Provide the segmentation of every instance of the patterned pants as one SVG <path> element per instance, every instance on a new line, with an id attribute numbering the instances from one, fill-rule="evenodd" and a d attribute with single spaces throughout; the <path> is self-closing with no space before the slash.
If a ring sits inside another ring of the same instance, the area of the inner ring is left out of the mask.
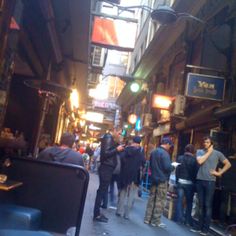
<path id="1" fill-rule="evenodd" d="M 133 183 L 132 183 L 125 188 L 120 191 L 118 203 L 117 208 L 117 213 L 125 217 L 125 218 L 129 218 L 129 214 L 131 209 L 132 208 L 136 197 L 137 197 L 138 193 L 138 186 Z"/>
<path id="2" fill-rule="evenodd" d="M 167 186 L 167 182 L 163 183 L 158 184 L 158 186 L 154 185 L 153 185 L 150 190 L 150 194 L 147 205 L 144 221 L 146 221 L 152 224 L 156 224 L 157 225 L 161 223 L 161 216 L 164 210 L 166 200 Z"/>

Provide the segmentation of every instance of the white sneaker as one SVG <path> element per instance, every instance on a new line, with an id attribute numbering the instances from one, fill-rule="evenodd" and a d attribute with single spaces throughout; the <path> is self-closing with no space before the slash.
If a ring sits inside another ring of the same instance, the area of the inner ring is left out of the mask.
<path id="1" fill-rule="evenodd" d="M 145 225 L 146 224 L 147 224 L 151 223 L 147 220 L 144 220 Z"/>
<path id="2" fill-rule="evenodd" d="M 161 223 L 157 225 L 158 227 L 162 228 L 166 228 L 166 224 L 162 223 Z"/>

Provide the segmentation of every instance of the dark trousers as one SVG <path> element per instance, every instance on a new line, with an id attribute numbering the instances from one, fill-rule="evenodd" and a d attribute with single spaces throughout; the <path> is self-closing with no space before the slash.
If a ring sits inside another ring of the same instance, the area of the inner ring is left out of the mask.
<path id="1" fill-rule="evenodd" d="M 184 184 L 178 183 L 177 186 L 177 192 L 178 196 L 176 206 L 176 220 L 177 222 L 189 224 L 191 227 L 193 223 L 193 222 L 191 214 L 192 210 L 193 199 L 194 193 L 194 185 L 192 184 Z M 185 196 L 186 202 L 186 209 L 184 213 L 183 200 Z"/>
<path id="2" fill-rule="evenodd" d="M 103 165 L 101 163 L 101 165 L 98 171 L 99 175 L 99 187 L 97 191 L 96 200 L 95 198 L 94 213 L 94 217 L 99 216 L 100 214 L 100 207 L 103 200 L 104 199 L 105 199 L 108 192 L 108 188 L 111 181 L 112 175 L 114 168 L 109 166 Z"/>
<path id="3" fill-rule="evenodd" d="M 199 201 L 199 219 L 200 229 L 208 232 L 209 230 L 212 214 L 212 207 L 213 199 L 215 188 L 215 182 L 213 181 L 197 180 L 196 186 L 197 190 L 198 197 Z"/>

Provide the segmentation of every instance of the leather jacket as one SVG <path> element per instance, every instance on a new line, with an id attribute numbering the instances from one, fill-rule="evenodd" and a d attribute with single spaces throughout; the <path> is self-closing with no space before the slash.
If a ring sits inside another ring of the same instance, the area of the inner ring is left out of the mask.
<path id="1" fill-rule="evenodd" d="M 109 133 L 108 133 L 104 135 L 101 140 L 101 149 L 100 160 L 102 165 L 106 165 L 114 168 L 116 167 L 117 161 L 116 157 L 117 153 L 118 153 L 116 148 L 117 148 L 118 145 L 114 140 L 111 134 Z"/>
<path id="2" fill-rule="evenodd" d="M 193 154 L 186 152 L 182 155 L 177 157 L 177 162 L 181 163 L 181 165 L 177 166 L 176 171 L 176 181 L 178 184 L 178 179 L 182 179 L 190 181 L 195 182 L 198 169 L 198 166 L 196 158 Z"/>

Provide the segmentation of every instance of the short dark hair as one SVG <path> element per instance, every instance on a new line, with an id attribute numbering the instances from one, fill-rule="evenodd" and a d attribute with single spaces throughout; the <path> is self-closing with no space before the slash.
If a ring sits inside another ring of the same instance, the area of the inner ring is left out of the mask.
<path id="1" fill-rule="evenodd" d="M 194 145 L 190 144 L 189 144 L 185 146 L 185 152 L 188 152 L 194 154 L 195 153 L 195 149 Z"/>
<path id="2" fill-rule="evenodd" d="M 135 143 L 140 144 L 142 140 L 140 136 L 135 136 L 133 139 L 134 144 Z"/>
<path id="3" fill-rule="evenodd" d="M 209 139 L 212 145 L 214 144 L 213 139 L 214 138 L 210 136 L 206 136 L 203 138 L 203 142 L 204 141 Z"/>
<path id="4" fill-rule="evenodd" d="M 75 136 L 72 134 L 68 132 L 64 133 L 63 133 L 61 137 L 61 145 L 65 145 L 71 148 L 72 148 L 73 145 L 75 141 Z"/>

